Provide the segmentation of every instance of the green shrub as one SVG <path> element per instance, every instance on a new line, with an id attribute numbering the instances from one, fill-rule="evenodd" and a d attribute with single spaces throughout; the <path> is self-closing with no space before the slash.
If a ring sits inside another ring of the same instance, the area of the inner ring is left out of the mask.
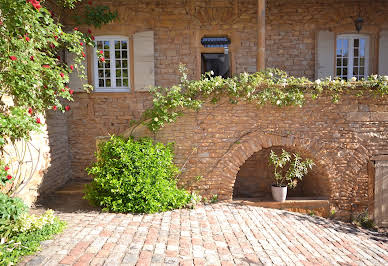
<path id="1" fill-rule="evenodd" d="M 0 193 L 0 220 L 16 220 L 17 218 L 28 210 L 28 207 L 24 204 L 22 200 L 18 198 L 14 198 L 10 197 L 3 193 Z"/>
<path id="2" fill-rule="evenodd" d="M 13 265 L 17 263 L 20 259 L 23 256 L 31 254 L 39 250 L 40 242 L 49 239 L 54 235 L 59 233 L 63 230 L 65 226 L 65 222 L 60 221 L 57 217 L 54 217 L 53 221 L 44 225 L 41 229 L 33 230 L 35 231 L 18 232 L 11 236 L 8 241 L 0 243 L 0 265 Z"/>
<path id="3" fill-rule="evenodd" d="M 94 177 L 94 181 L 86 187 L 86 193 L 84 198 L 96 205 L 113 212 L 151 213 L 170 210 L 183 207 L 191 201 L 191 196 L 187 191 L 177 188 L 175 177 L 178 172 L 177 168 L 173 163 L 172 144 L 164 145 L 160 143 L 155 143 L 149 138 L 143 138 L 135 141 L 133 138 L 125 139 L 121 137 L 112 136 L 110 140 L 101 144 L 97 155 L 97 162 L 87 169 L 88 173 Z"/>

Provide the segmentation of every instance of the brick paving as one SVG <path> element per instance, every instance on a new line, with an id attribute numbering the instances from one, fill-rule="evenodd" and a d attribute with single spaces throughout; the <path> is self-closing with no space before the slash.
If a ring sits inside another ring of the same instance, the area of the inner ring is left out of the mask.
<path id="1" fill-rule="evenodd" d="M 45 241 L 42 245 L 42 250 L 33 256 L 26 257 L 20 265 L 222 265 L 384 265 L 388 265 L 388 238 L 385 234 L 357 229 L 351 225 L 326 219 L 284 211 L 250 206 L 244 206 L 231 203 L 219 203 L 210 205 L 199 206 L 194 210 L 186 209 L 148 215 L 117 214 L 94 212 L 68 213 L 58 213 L 60 217 L 68 222 L 68 228 L 53 240 Z"/>

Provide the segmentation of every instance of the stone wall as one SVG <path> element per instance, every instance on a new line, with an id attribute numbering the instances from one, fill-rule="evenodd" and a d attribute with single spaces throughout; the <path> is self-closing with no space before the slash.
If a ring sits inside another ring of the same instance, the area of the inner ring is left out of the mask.
<path id="1" fill-rule="evenodd" d="M 312 158 L 316 164 L 315 169 L 315 181 L 306 187 L 311 194 L 327 195 L 332 206 L 336 208 L 340 217 L 349 218 L 351 213 L 365 209 L 370 202 L 368 163 L 374 155 L 388 154 L 388 106 L 386 98 L 378 99 L 371 97 L 358 98 L 350 96 L 344 96 L 339 104 L 334 104 L 328 99 L 310 100 L 302 108 L 296 107 L 279 108 L 270 106 L 258 108 L 252 104 L 242 103 L 235 105 L 223 101 L 215 105 L 208 104 L 198 112 L 188 112 L 175 123 L 164 128 L 153 137 L 157 140 L 164 142 L 175 142 L 176 163 L 184 168 L 180 180 L 181 185 L 208 197 L 216 193 L 222 199 L 231 199 L 236 178 L 241 166 L 255 153 L 263 149 L 280 146 L 301 152 L 304 157 Z M 145 128 L 141 127 L 133 131 L 136 136 L 152 135 Z M 196 176 L 202 176 L 201 181 L 196 181 Z M 320 191 L 313 191 L 321 187 Z"/>
<path id="2" fill-rule="evenodd" d="M 318 171 L 329 180 L 330 199 L 333 205 L 348 213 L 355 209 L 364 207 L 368 199 L 368 176 L 365 166 L 371 155 L 388 151 L 386 132 L 388 108 L 381 101 L 366 98 L 357 100 L 349 97 L 340 105 L 332 105 L 327 99 L 309 103 L 303 109 L 295 108 L 280 109 L 269 107 L 258 110 L 253 106 L 244 104 L 219 106 L 208 106 L 197 113 L 190 112 L 171 127 L 162 131 L 156 138 L 165 141 L 176 141 L 182 145 L 177 145 L 177 163 L 181 165 L 187 162 L 182 182 L 208 195 L 217 194 L 224 198 L 231 198 L 234 181 L 239 168 L 249 156 L 267 146 L 296 147 L 318 161 Z M 177 67 L 179 63 L 187 64 L 191 78 L 198 78 L 200 73 L 201 36 L 210 35 L 228 35 L 231 39 L 232 73 L 256 71 L 256 0 L 245 0 L 201 1 L 197 0 L 179 1 L 172 0 L 158 1 L 123 0 L 109 1 L 99 1 L 119 11 L 120 20 L 93 31 L 95 35 L 120 35 L 131 36 L 136 32 L 151 30 L 155 31 L 155 85 L 169 86 L 179 82 Z M 272 0 L 267 2 L 266 15 L 266 67 L 279 67 L 293 75 L 314 78 L 315 68 L 315 37 L 318 30 L 331 30 L 337 33 L 354 33 L 353 19 L 359 14 L 359 7 L 351 1 L 321 0 L 301 1 Z M 142 111 L 152 103 L 148 93 L 133 92 L 127 93 L 77 93 L 68 122 L 72 177 L 87 179 L 85 169 L 94 159 L 96 137 L 123 133 L 128 127 L 129 121 L 140 117 Z M 360 7 L 365 21 L 362 33 L 371 34 L 373 40 L 377 40 L 378 32 L 383 28 L 387 28 L 388 2 L 382 1 L 360 1 Z M 194 176 L 205 176 L 200 183 L 190 185 Z M 377 64 L 376 60 L 372 60 L 372 65 Z M 242 143 L 234 146 L 235 141 Z"/>
<path id="3" fill-rule="evenodd" d="M 14 143 L 6 145 L 3 152 L 3 156 L 6 163 L 10 168 L 9 172 L 13 177 L 13 182 L 6 186 L 5 191 L 11 190 L 16 192 L 12 195 L 22 198 L 27 205 L 32 206 L 36 201 L 39 195 L 50 193 L 68 181 L 71 177 L 70 158 L 70 154 L 68 141 L 67 122 L 66 116 L 61 113 L 49 111 L 46 115 L 45 120 L 42 116 L 41 120 L 44 125 L 40 133 L 32 133 L 29 140 L 21 140 Z"/>
<path id="4" fill-rule="evenodd" d="M 105 26 L 100 29 L 93 29 L 94 35 L 119 35 L 130 36 L 136 32 L 147 30 L 155 30 L 155 78 L 157 85 L 170 86 L 179 81 L 177 68 L 180 62 L 186 64 L 193 78 L 198 78 L 201 70 L 200 61 L 200 55 L 203 48 L 200 43 L 200 39 L 205 35 L 229 36 L 231 40 L 230 52 L 232 60 L 232 73 L 256 72 L 257 19 L 256 8 L 257 0 L 214 0 L 202 1 L 196 0 L 178 1 L 172 0 L 156 1 L 121 0 L 117 1 L 96 0 L 95 3 L 100 2 L 111 6 L 113 10 L 118 10 L 120 20 Z M 271 0 L 266 3 L 266 66 L 279 68 L 286 71 L 295 76 L 305 76 L 311 79 L 315 78 L 316 35 L 318 31 L 329 30 L 338 34 L 345 33 L 355 33 L 354 20 L 359 14 L 359 9 L 364 20 L 362 34 L 369 34 L 371 38 L 371 44 L 370 73 L 377 73 L 377 45 L 378 35 L 381 30 L 388 28 L 388 21 L 384 20 L 388 13 L 388 2 L 383 0 L 369 1 L 361 1 L 356 4 L 349 0 L 338 1 L 334 0 L 297 0 L 293 1 L 281 0 Z M 71 24 L 71 20 L 65 23 Z"/>

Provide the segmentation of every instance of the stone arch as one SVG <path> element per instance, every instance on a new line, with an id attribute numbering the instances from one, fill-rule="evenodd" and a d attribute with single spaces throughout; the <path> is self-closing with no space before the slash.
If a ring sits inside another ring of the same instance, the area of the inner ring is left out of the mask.
<path id="1" fill-rule="evenodd" d="M 301 139 L 294 136 L 283 136 L 259 132 L 253 132 L 244 136 L 230 148 L 218 162 L 214 169 L 213 175 L 219 180 L 223 180 L 223 184 L 220 184 L 221 190 L 218 192 L 220 199 L 228 200 L 232 199 L 234 185 L 236 180 L 237 173 L 246 160 L 255 153 L 265 148 L 269 148 L 274 146 L 293 147 L 303 151 L 311 151 L 307 153 L 313 155 L 312 157 L 318 166 L 322 168 L 325 175 L 321 178 L 327 178 L 330 193 L 332 190 L 332 177 L 336 171 L 328 168 L 326 164 L 330 161 L 325 154 L 324 144 L 321 144 L 316 141 L 313 141 L 309 139 Z"/>

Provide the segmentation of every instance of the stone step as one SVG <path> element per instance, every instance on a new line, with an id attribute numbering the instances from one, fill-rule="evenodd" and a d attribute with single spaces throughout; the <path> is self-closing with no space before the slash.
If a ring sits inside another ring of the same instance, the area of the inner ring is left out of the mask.
<path id="1" fill-rule="evenodd" d="M 254 206 L 268 208 L 278 209 L 301 213 L 306 214 L 315 215 L 323 217 L 329 217 L 330 211 L 330 207 L 329 200 L 326 198 L 293 197 L 289 197 L 285 202 L 278 202 L 271 200 L 267 198 L 238 198 L 233 201 L 237 202 L 241 204 Z"/>
<path id="2" fill-rule="evenodd" d="M 72 194 L 84 194 L 85 186 L 85 185 L 90 183 L 90 181 L 88 180 L 82 180 L 78 181 L 71 181 L 63 186 L 59 190 L 55 191 L 55 194 L 61 195 Z"/>

